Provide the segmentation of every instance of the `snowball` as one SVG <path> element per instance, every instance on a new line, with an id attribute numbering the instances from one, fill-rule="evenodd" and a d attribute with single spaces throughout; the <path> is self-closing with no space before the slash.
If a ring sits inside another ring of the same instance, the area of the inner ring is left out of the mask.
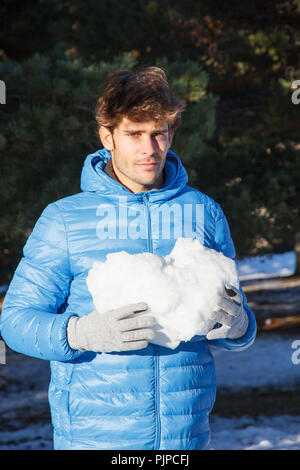
<path id="1" fill-rule="evenodd" d="M 156 316 L 157 324 L 154 328 L 155 336 L 152 343 L 168 347 L 172 349 L 176 348 L 181 341 L 187 341 L 196 335 L 206 335 L 213 327 L 217 320 L 208 317 L 218 309 L 217 304 L 219 296 L 224 294 L 224 284 L 229 283 L 239 288 L 239 282 L 235 262 L 231 259 L 212 249 L 204 247 L 197 239 L 179 238 L 170 254 L 164 257 L 147 252 L 136 254 L 130 254 L 125 251 L 117 252 L 108 254 L 104 262 L 95 262 L 89 272 L 87 278 L 87 285 L 93 299 L 95 308 L 101 313 L 132 303 L 141 302 L 146 302 L 150 308 L 142 315 Z"/>

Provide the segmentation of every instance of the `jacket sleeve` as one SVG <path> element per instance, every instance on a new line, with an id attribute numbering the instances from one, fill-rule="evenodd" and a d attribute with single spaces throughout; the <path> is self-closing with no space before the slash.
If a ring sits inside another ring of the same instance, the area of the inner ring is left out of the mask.
<path id="1" fill-rule="evenodd" d="M 0 318 L 0 328 L 1 334 L 8 347 L 20 353 L 34 357 L 47 360 L 66 361 L 74 358 L 81 353 L 73 350 L 68 346 L 66 329 L 69 318 L 75 314 L 71 312 L 65 313 L 59 313 L 65 310 L 63 306 L 67 301 L 72 275 L 70 269 L 66 233 L 63 219 L 57 206 L 54 202 L 47 206 L 38 220 L 23 249 L 23 256 L 15 272 L 5 297 Z"/>
<path id="2" fill-rule="evenodd" d="M 241 287 L 240 288 L 243 298 L 243 306 L 248 315 L 249 322 L 248 329 L 243 337 L 236 339 L 222 339 L 210 340 L 208 343 L 222 349 L 240 351 L 247 348 L 254 342 L 257 331 L 257 326 L 255 317 L 251 309 L 247 304 L 247 298 Z M 217 213 L 215 225 L 215 250 L 221 252 L 226 256 L 235 260 L 236 253 L 233 241 L 232 240 L 228 223 L 226 218 L 220 206 L 217 203 Z"/>

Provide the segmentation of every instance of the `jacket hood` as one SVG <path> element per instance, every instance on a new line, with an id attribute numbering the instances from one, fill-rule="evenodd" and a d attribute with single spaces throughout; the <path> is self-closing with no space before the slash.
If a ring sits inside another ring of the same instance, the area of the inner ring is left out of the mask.
<path id="1" fill-rule="evenodd" d="M 85 160 L 81 175 L 81 191 L 100 192 L 102 196 L 106 196 L 110 198 L 116 198 L 126 195 L 128 199 L 137 200 L 142 196 L 143 192 L 133 193 L 117 181 L 113 179 L 105 173 L 104 168 L 108 161 L 111 157 L 111 153 L 105 149 L 100 149 L 93 153 L 88 155 Z M 169 199 L 173 197 L 184 188 L 188 181 L 188 175 L 179 158 L 173 151 L 168 150 L 165 166 L 165 181 L 163 187 L 158 190 L 153 190 L 147 191 L 148 196 L 151 201 L 156 201 Z"/>

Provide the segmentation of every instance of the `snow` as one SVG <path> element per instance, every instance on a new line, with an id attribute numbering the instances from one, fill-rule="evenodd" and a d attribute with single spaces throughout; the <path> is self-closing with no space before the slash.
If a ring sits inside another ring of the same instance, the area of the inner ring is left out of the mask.
<path id="1" fill-rule="evenodd" d="M 284 401 L 277 409 L 275 401 L 271 411 L 266 410 L 258 414 L 248 408 L 241 414 L 219 413 L 213 410 L 210 418 L 212 437 L 209 449 L 217 450 L 300 450 L 300 411 L 289 413 L 288 406 L 292 391 L 296 397 L 300 390 L 300 364 L 292 360 L 295 342 L 300 340 L 300 332 L 291 328 L 283 334 L 269 331 L 260 332 L 253 345 L 246 350 L 237 353 L 212 349 L 216 364 L 218 394 L 233 400 L 248 396 L 254 407 L 264 391 L 271 399 L 274 393 L 283 393 Z M 52 449 L 52 431 L 48 406 L 47 389 L 50 373 L 48 362 L 21 355 L 8 350 L 6 365 L 0 365 L 0 450 L 9 449 L 14 450 L 31 449 L 42 450 Z M 239 261 L 236 266 L 244 279 L 265 279 L 282 276 L 286 273 L 292 274 L 295 257 L 291 253 L 271 256 L 263 259 L 259 257 Z"/>
<path id="2" fill-rule="evenodd" d="M 0 365 L 0 450 L 25 450 L 29 449 L 40 450 L 52 449 L 52 427 L 50 417 L 48 401 L 48 386 L 50 378 L 50 369 L 49 362 L 18 354 L 7 348 L 6 355 L 6 365 Z"/>
<path id="3" fill-rule="evenodd" d="M 296 365 L 292 359 L 294 351 L 292 346 L 295 339 L 300 339 L 300 334 L 292 333 L 283 335 L 278 333 L 260 332 L 251 347 L 238 353 L 230 351 L 221 351 L 215 348 L 211 348 L 216 364 L 218 387 L 227 388 L 235 388 L 235 390 L 241 390 L 246 387 L 250 388 L 264 388 L 277 387 L 283 390 L 289 390 L 300 385 L 300 364 Z"/>
<path id="4" fill-rule="evenodd" d="M 255 279 L 261 279 L 279 277 L 284 277 L 292 275 L 295 271 L 296 265 L 296 253 L 293 251 L 280 254 L 269 254 L 260 256 L 246 257 L 240 260 L 237 260 L 237 267 L 240 281 Z"/>
<path id="5" fill-rule="evenodd" d="M 249 416 L 226 418 L 213 416 L 211 420 L 212 438 L 210 450 L 300 450 L 300 420 L 299 416 L 280 415 L 271 417 L 261 416 L 257 418 L 253 418 Z"/>
<path id="6" fill-rule="evenodd" d="M 224 294 L 224 286 L 228 283 L 238 288 L 239 284 L 235 262 L 214 250 L 204 247 L 197 239 L 179 238 L 170 254 L 163 257 L 148 252 L 136 254 L 130 254 L 125 251 L 109 253 L 104 262 L 95 262 L 89 272 L 87 279 L 87 284 L 97 310 L 104 313 L 112 309 L 137 302 L 145 302 L 149 305 L 146 315 L 153 315 L 158 323 L 154 328 L 155 336 L 152 342 L 174 349 L 180 342 L 189 340 L 196 335 L 206 335 L 214 326 L 216 319 L 211 317 L 213 312 L 218 310 L 218 298 Z M 189 312 L 189 322 L 186 321 L 186 312 Z"/>

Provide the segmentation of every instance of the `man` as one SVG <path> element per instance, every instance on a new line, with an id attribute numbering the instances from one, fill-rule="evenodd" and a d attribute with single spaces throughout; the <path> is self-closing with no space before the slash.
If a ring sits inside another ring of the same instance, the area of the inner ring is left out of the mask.
<path id="1" fill-rule="evenodd" d="M 175 215 L 166 222 L 156 217 L 158 211 L 175 203 L 182 207 L 186 204 L 201 205 L 204 209 L 204 219 L 200 225 L 194 214 L 182 212 L 195 229 L 194 236 L 208 246 L 234 259 L 235 251 L 226 219 L 219 204 L 209 197 L 187 185 L 187 174 L 180 160 L 170 149 L 174 132 L 180 121 L 183 103 L 175 97 L 162 70 L 151 66 L 140 72 L 122 71 L 111 74 L 95 108 L 100 137 L 104 147 L 86 158 L 81 177 L 81 193 L 61 199 L 47 206 L 34 228 L 24 248 L 24 253 L 5 298 L 1 320 L 1 333 L 8 346 L 21 353 L 51 361 L 51 381 L 49 389 L 49 399 L 54 430 L 54 449 L 205 449 L 210 441 L 209 415 L 214 403 L 216 387 L 214 361 L 208 344 L 237 352 L 253 343 L 256 332 L 256 321 L 243 293 L 229 286 L 224 287 L 224 297 L 219 300 L 220 310 L 211 313 L 217 324 L 206 336 L 195 336 L 191 341 L 183 342 L 174 350 L 151 343 L 155 318 L 144 314 L 148 307 L 143 301 L 108 312 L 96 312 L 86 282 L 86 277 L 95 260 L 105 260 L 107 254 L 124 250 L 130 253 L 151 252 L 161 256 L 169 254 L 175 243 L 174 230 L 179 223 Z M 138 236 L 130 237 L 129 224 L 138 209 L 143 216 L 139 218 Z M 160 224 L 170 223 L 169 237 L 162 237 Z M 106 232 L 101 225 L 105 210 L 107 226 Z"/>

